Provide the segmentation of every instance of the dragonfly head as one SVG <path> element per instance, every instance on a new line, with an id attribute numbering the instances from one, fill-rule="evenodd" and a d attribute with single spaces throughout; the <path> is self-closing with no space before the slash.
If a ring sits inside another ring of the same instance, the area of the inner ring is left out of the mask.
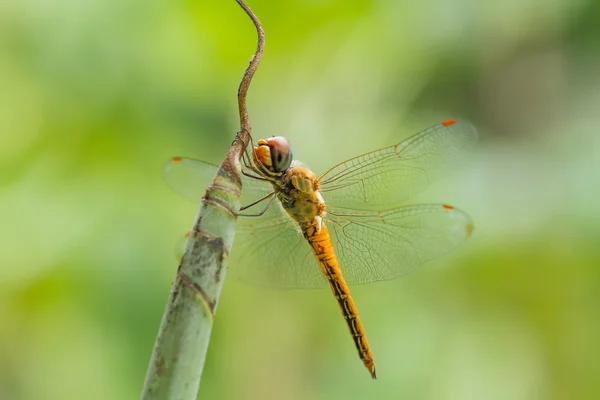
<path id="1" fill-rule="evenodd" d="M 280 136 L 277 136 L 266 139 L 259 140 L 254 148 L 254 154 L 255 162 L 263 165 L 271 172 L 280 174 L 286 171 L 290 167 L 293 157 L 293 153 L 290 142 L 284 137 Z"/>

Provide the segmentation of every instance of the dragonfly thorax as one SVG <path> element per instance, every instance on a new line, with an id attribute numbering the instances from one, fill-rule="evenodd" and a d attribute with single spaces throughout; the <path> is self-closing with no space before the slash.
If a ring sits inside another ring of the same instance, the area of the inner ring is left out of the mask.
<path id="1" fill-rule="evenodd" d="M 281 179 L 283 184 L 278 197 L 287 213 L 296 221 L 300 224 L 312 223 L 315 219 L 319 219 L 323 216 L 325 207 L 324 201 L 318 190 L 319 186 L 316 175 L 310 170 L 301 166 L 295 166 L 288 169 Z"/>

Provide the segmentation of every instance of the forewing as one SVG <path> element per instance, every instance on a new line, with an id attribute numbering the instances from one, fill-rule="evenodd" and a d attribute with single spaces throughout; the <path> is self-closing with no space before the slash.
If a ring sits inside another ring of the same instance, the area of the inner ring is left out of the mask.
<path id="1" fill-rule="evenodd" d="M 426 261 L 447 253 L 467 238 L 473 230 L 473 222 L 466 213 L 449 205 L 437 204 L 423 204 L 398 208 L 392 210 L 379 212 L 340 210 L 332 210 L 328 216 L 328 224 L 335 252 L 346 281 L 350 284 L 366 283 L 394 278 L 407 273 Z"/>
<path id="2" fill-rule="evenodd" d="M 468 123 L 449 120 L 429 128 L 395 145 L 365 154 L 348 160 L 333 167 L 319 178 L 320 190 L 328 205 L 340 207 L 373 210 L 394 208 L 422 190 L 442 172 L 456 166 L 472 147 L 477 140 L 477 133 L 473 126 Z"/>
<path id="3" fill-rule="evenodd" d="M 166 163 L 163 169 L 163 178 L 171 189 L 199 205 L 201 199 L 204 195 L 208 186 L 212 183 L 216 175 L 218 167 L 209 163 L 195 159 L 179 157 L 174 157 Z M 243 206 L 251 203 L 267 195 L 273 191 L 272 185 L 268 182 L 250 178 L 242 174 L 242 188 L 241 205 Z M 267 200 L 257 205 L 246 211 L 246 213 L 256 213 L 267 205 Z M 266 216 L 271 214 L 267 212 Z"/>

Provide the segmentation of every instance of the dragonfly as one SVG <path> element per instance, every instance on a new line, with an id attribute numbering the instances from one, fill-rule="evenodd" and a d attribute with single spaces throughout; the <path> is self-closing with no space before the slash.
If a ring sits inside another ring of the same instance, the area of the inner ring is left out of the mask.
<path id="1" fill-rule="evenodd" d="M 470 123 L 453 120 L 446 120 L 391 146 L 363 154 L 337 164 L 318 176 L 294 158 L 289 139 L 279 136 L 259 140 L 249 146 L 243 154 L 242 203 L 227 274 L 252 285 L 271 288 L 310 289 L 330 287 L 336 299 L 352 337 L 359 356 L 372 378 L 376 380 L 376 368 L 366 335 L 348 285 L 367 283 L 395 278 L 408 272 L 425 262 L 450 251 L 471 235 L 474 225 L 469 215 L 452 205 L 441 203 L 402 205 L 406 200 L 420 192 L 443 173 L 459 164 L 477 140 L 477 132 Z M 174 157 L 164 167 L 164 178 L 171 188 L 194 201 L 199 201 L 217 172 L 217 166 L 195 159 Z"/>

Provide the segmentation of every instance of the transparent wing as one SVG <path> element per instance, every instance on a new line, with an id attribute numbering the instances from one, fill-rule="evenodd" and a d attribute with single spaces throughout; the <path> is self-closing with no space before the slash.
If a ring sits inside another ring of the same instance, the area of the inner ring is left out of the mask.
<path id="1" fill-rule="evenodd" d="M 308 288 L 324 288 L 327 284 L 305 239 L 295 228 L 294 222 L 283 214 L 279 220 L 263 220 L 259 222 L 254 218 L 239 217 L 233 246 L 228 259 L 228 269 L 227 276 L 255 286 L 275 289 Z M 177 242 L 175 255 L 178 260 L 182 257 L 188 240 L 194 233 L 189 232 Z M 258 222 L 252 225 L 252 220 Z"/>
<path id="2" fill-rule="evenodd" d="M 405 200 L 415 195 L 422 190 L 443 171 L 457 165 L 477 140 L 477 133 L 473 126 L 468 123 L 449 120 L 429 128 L 395 145 L 362 155 L 348 160 L 333 167 L 319 178 L 320 190 L 327 204 L 340 207 L 374 210 L 396 207 Z"/>
<path id="3" fill-rule="evenodd" d="M 174 157 L 166 163 L 163 169 L 163 178 L 171 189 L 192 201 L 196 204 L 199 204 L 206 191 L 207 187 L 211 184 L 217 172 L 218 166 L 195 159 L 179 157 Z M 241 206 L 247 205 L 267 195 L 273 191 L 271 184 L 267 182 L 247 177 L 242 175 L 242 187 Z M 256 213 L 266 206 L 267 200 L 243 212 L 245 213 Z M 278 216 L 279 212 L 272 212 L 270 208 L 263 217 Z"/>
<path id="4" fill-rule="evenodd" d="M 193 159 L 178 157 L 174 157 L 167 162 L 163 168 L 163 177 L 168 186 L 177 193 L 199 205 L 201 199 L 204 195 L 207 188 L 212 182 L 216 175 L 218 167 L 212 164 Z"/>
<path id="5" fill-rule="evenodd" d="M 283 209 L 277 200 L 269 209 L 276 210 L 280 213 L 280 217 L 268 219 L 247 217 L 239 218 L 233 245 L 228 262 L 228 276 L 256 286 L 272 288 L 300 288 L 309 289 L 327 287 L 327 282 L 323 276 L 306 240 L 300 232 L 297 223 L 291 219 Z"/>
<path id="6" fill-rule="evenodd" d="M 466 213 L 449 205 L 439 204 L 424 204 L 403 207 L 387 211 L 356 211 L 345 209 L 330 209 L 326 221 L 336 255 L 345 278 L 349 284 L 359 284 L 391 279 L 409 272 L 426 261 L 447 253 L 467 238 L 473 230 L 473 222 Z M 237 230 L 230 258 L 228 274 L 244 282 L 263 287 L 311 289 L 328 286 L 308 245 L 294 221 L 289 218 L 278 202 L 272 206 L 281 212 L 281 219 L 240 226 Z"/>
<path id="7" fill-rule="evenodd" d="M 328 225 L 334 248 L 342 271 L 348 284 L 358 284 L 394 278 L 407 273 L 426 261 L 447 253 L 467 238 L 473 230 L 473 223 L 469 216 L 462 211 L 451 206 L 442 204 L 422 204 L 379 212 L 342 210 L 342 211 L 331 210 L 328 216 Z"/>

